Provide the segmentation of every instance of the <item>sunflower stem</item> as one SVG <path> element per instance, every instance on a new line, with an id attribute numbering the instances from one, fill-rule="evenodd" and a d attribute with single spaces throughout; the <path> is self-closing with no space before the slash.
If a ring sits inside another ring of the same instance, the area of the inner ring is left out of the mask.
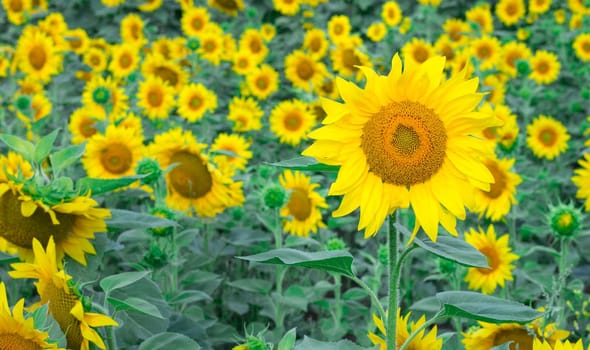
<path id="1" fill-rule="evenodd" d="M 118 348 L 116 343 L 116 339 L 114 333 L 114 327 L 112 326 L 106 326 L 108 327 L 104 327 L 104 328 L 106 332 L 106 337 L 107 349 L 112 350 L 117 350 Z M 108 313 L 108 309 L 97 303 L 93 302 L 91 307 L 102 314 L 107 315 L 112 318 L 109 312 Z M 106 296 L 105 298 L 105 304 L 106 302 Z"/>
<path id="2" fill-rule="evenodd" d="M 557 320 L 557 325 L 563 325 L 564 320 L 565 316 L 566 304 L 565 289 L 566 281 L 568 273 L 566 263 L 567 265 L 567 238 L 563 237 L 560 239 L 561 251 L 559 262 L 559 312 Z"/>
<path id="3" fill-rule="evenodd" d="M 389 281 L 389 290 L 387 326 L 387 350 L 396 350 L 397 320 L 397 312 L 399 300 L 399 282 L 398 255 L 399 233 L 395 226 L 396 218 L 395 213 L 389 216 L 388 241 L 388 259 Z"/>
<path id="4" fill-rule="evenodd" d="M 433 317 L 425 322 L 412 332 L 406 340 L 401 346 L 399 350 L 405 350 L 411 343 L 414 338 L 421 332 L 428 327 L 436 322 L 445 318 L 447 317 L 443 315 L 444 311 L 445 310 L 439 310 Z"/>
<path id="5" fill-rule="evenodd" d="M 276 328 L 278 332 L 277 334 L 282 335 L 284 329 L 283 322 L 284 315 L 282 313 L 281 304 L 282 292 L 282 288 L 283 280 L 285 272 L 285 267 L 277 264 L 276 271 L 276 292 L 277 296 L 275 310 L 275 318 Z M 282 241 L 283 237 L 281 225 L 280 220 L 280 208 L 275 208 L 275 224 L 274 230 L 275 248 L 278 249 L 282 248 Z"/>
<path id="6" fill-rule="evenodd" d="M 379 315 L 382 320 L 383 320 L 387 319 L 385 311 L 378 297 L 377 296 L 369 286 L 363 281 L 357 277 L 355 276 L 352 277 L 344 275 L 358 284 L 361 288 L 365 290 L 370 297 L 372 301 L 373 306 L 377 308 Z"/>

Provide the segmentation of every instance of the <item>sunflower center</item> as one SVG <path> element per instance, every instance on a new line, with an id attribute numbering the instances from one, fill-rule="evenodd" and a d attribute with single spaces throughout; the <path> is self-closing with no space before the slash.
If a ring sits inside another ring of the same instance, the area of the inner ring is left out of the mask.
<path id="1" fill-rule="evenodd" d="M 129 53 L 125 53 L 121 55 L 119 59 L 119 64 L 121 67 L 122 68 L 129 68 L 131 65 L 133 60 Z"/>
<path id="2" fill-rule="evenodd" d="M 478 268 L 479 272 L 486 275 L 493 273 L 497 270 L 501 263 L 500 258 L 497 251 L 493 247 L 489 247 L 484 247 L 478 249 L 486 257 L 489 268 Z"/>
<path id="3" fill-rule="evenodd" d="M 31 340 L 23 338 L 22 336 L 16 333 L 4 333 L 0 335 L 0 349 L 7 350 L 40 350 L 43 348 L 38 344 Z"/>
<path id="4" fill-rule="evenodd" d="M 249 62 L 247 58 L 243 57 L 241 58 L 239 58 L 237 64 L 238 67 L 244 69 L 248 67 L 249 66 Z"/>
<path id="5" fill-rule="evenodd" d="M 147 95 L 147 100 L 152 107 L 160 107 L 164 99 L 160 90 L 156 89 L 149 91 Z"/>
<path id="6" fill-rule="evenodd" d="M 9 4 L 9 6 L 12 12 L 21 12 L 23 9 L 23 2 L 20 0 L 11 0 Z"/>
<path id="7" fill-rule="evenodd" d="M 140 37 L 140 29 L 138 24 L 136 23 L 132 23 L 130 26 L 130 33 L 132 38 L 136 40 L 138 40 Z"/>
<path id="8" fill-rule="evenodd" d="M 85 119 L 80 123 L 79 128 L 79 132 L 86 138 L 87 138 L 95 134 L 97 131 L 95 127 L 96 126 L 96 122 L 94 120 L 90 119 Z"/>
<path id="9" fill-rule="evenodd" d="M 250 51 L 253 53 L 257 53 L 261 51 L 262 49 L 262 44 L 259 38 L 254 38 L 250 40 L 249 45 Z"/>
<path id="10" fill-rule="evenodd" d="M 556 131 L 552 128 L 546 128 L 540 131 L 538 138 L 539 140 L 544 146 L 550 147 L 554 145 L 556 143 L 557 139 L 557 135 Z"/>
<path id="11" fill-rule="evenodd" d="M 113 143 L 104 148 L 101 152 L 100 159 L 102 165 L 109 173 L 116 174 L 120 174 L 124 173 L 130 169 L 133 157 L 131 152 L 128 147 L 122 144 L 117 143 Z"/>
<path id="12" fill-rule="evenodd" d="M 260 89 L 261 89 L 265 90 L 269 85 L 268 81 L 266 77 L 259 77 L 256 81 L 256 86 Z"/>
<path id="13" fill-rule="evenodd" d="M 526 329 L 510 329 L 508 330 L 502 330 L 495 335 L 493 344 L 494 346 L 503 344 L 512 341 L 509 348 L 511 350 L 515 350 L 518 345 L 519 349 L 533 349 L 533 338 L 528 333 Z"/>
<path id="14" fill-rule="evenodd" d="M 42 301 L 49 302 L 49 310 L 51 314 L 60 326 L 60 327 L 65 334 L 67 339 L 67 347 L 73 349 L 79 349 L 82 343 L 83 338 L 80 329 L 80 323 L 70 312 L 75 305 L 78 299 L 74 294 L 66 293 L 63 287 L 61 288 L 56 285 L 50 280 L 43 290 L 39 291 Z"/>
<path id="15" fill-rule="evenodd" d="M 453 47 L 450 45 L 446 44 L 440 48 L 441 53 L 444 55 L 447 60 L 447 61 L 451 61 L 454 58 L 455 54 Z"/>
<path id="16" fill-rule="evenodd" d="M 95 55 L 93 55 L 92 57 L 91 55 L 90 61 L 93 66 L 99 66 L 101 62 L 101 58 L 99 56 Z"/>
<path id="17" fill-rule="evenodd" d="M 215 2 L 221 7 L 222 7 L 227 10 L 237 10 L 238 8 L 237 3 L 233 0 L 216 0 Z"/>
<path id="18" fill-rule="evenodd" d="M 81 47 L 82 45 L 82 40 L 80 37 L 76 37 L 69 40 L 69 44 L 71 49 L 77 49 Z"/>
<path id="19" fill-rule="evenodd" d="M 190 107 L 195 110 L 200 108 L 202 106 L 203 102 L 201 97 L 199 96 L 193 96 L 190 101 Z"/>
<path id="20" fill-rule="evenodd" d="M 449 32 L 449 36 L 452 41 L 456 41 L 455 42 L 460 40 L 462 36 L 461 31 L 462 31 L 461 28 L 457 27 L 458 28 L 452 28 Z"/>
<path id="21" fill-rule="evenodd" d="M 484 137 L 489 140 L 495 140 L 497 136 L 497 127 L 489 127 L 485 129 L 482 131 Z"/>
<path id="22" fill-rule="evenodd" d="M 445 156 L 447 136 L 445 126 L 436 113 L 419 102 L 404 101 L 394 102 L 381 108 L 364 126 L 361 141 L 361 146 L 366 156 L 369 169 L 387 183 L 397 185 L 408 186 L 424 182 L 431 178 L 442 166 Z"/>
<path id="23" fill-rule="evenodd" d="M 582 50 L 586 53 L 590 52 L 590 42 L 587 41 L 582 44 Z"/>
<path id="24" fill-rule="evenodd" d="M 486 163 L 486 165 L 492 175 L 494 179 L 494 183 L 490 184 L 490 190 L 487 192 L 483 191 L 486 195 L 488 197 L 492 199 L 498 198 L 503 192 L 507 184 L 506 174 L 501 170 L 496 162 L 491 161 Z"/>
<path id="25" fill-rule="evenodd" d="M 35 45 L 30 51 L 28 56 L 30 64 L 37 70 L 39 70 L 43 68 L 46 62 L 47 56 L 45 49 L 41 46 L 39 45 Z"/>
<path id="26" fill-rule="evenodd" d="M 506 8 L 506 13 L 510 16 L 514 16 L 516 15 L 518 11 L 518 7 L 514 3 L 510 3 Z"/>
<path id="27" fill-rule="evenodd" d="M 422 46 L 417 46 L 413 52 L 413 56 L 414 60 L 420 63 L 421 63 L 427 60 L 429 56 L 429 54 L 426 48 Z"/>
<path id="28" fill-rule="evenodd" d="M 305 60 L 301 60 L 303 61 L 300 61 L 296 68 L 297 74 L 302 80 L 309 80 L 314 74 L 314 70 L 312 65 L 310 61 Z"/>
<path id="29" fill-rule="evenodd" d="M 203 20 L 199 17 L 194 17 L 191 22 L 191 24 L 192 28 L 196 31 L 200 31 L 202 29 L 204 25 Z"/>
<path id="30" fill-rule="evenodd" d="M 300 129 L 302 124 L 302 119 L 300 114 L 295 112 L 292 112 L 287 115 L 284 119 L 284 127 L 290 131 L 296 131 Z"/>
<path id="31" fill-rule="evenodd" d="M 573 217 L 571 213 L 567 212 L 563 213 L 558 217 L 557 223 L 560 228 L 565 229 L 569 229 L 573 222 Z"/>
<path id="32" fill-rule="evenodd" d="M 197 199 L 209 193 L 213 185 L 213 179 L 204 161 L 199 156 L 185 151 L 181 151 L 174 154 L 170 159 L 171 163 L 179 163 L 169 174 L 171 185 L 176 191 L 186 198 Z"/>
<path id="33" fill-rule="evenodd" d="M 312 52 L 318 52 L 321 48 L 321 39 L 317 37 L 315 37 L 311 39 L 310 44 L 309 46 Z"/>
<path id="34" fill-rule="evenodd" d="M 548 72 L 549 70 L 549 66 L 547 62 L 543 61 L 541 62 L 539 62 L 536 67 L 537 72 L 544 74 Z"/>
<path id="35" fill-rule="evenodd" d="M 308 196 L 306 191 L 301 188 L 296 188 L 291 192 L 289 201 L 287 205 L 289 212 L 296 220 L 301 221 L 305 221 L 311 214 L 312 209 L 311 206 L 311 201 Z"/>
<path id="36" fill-rule="evenodd" d="M 56 245 L 68 238 L 72 233 L 76 219 L 76 215 L 65 214 L 56 212 L 56 217 L 60 224 L 55 226 L 52 222 L 50 217 L 45 211 L 39 208 L 29 217 L 23 217 L 21 213 L 21 202 L 12 191 L 7 191 L 0 199 L 0 235 L 12 243 L 20 247 L 32 249 L 32 239 L 37 238 L 43 246 L 46 246 L 49 239 L 53 234 Z"/>
<path id="37" fill-rule="evenodd" d="M 506 62 L 510 67 L 515 68 L 516 60 L 521 58 L 521 55 L 517 52 L 512 52 L 507 55 Z"/>
<path id="38" fill-rule="evenodd" d="M 205 51 L 210 53 L 216 50 L 216 46 L 215 42 L 211 41 L 207 41 L 203 46 Z"/>
<path id="39" fill-rule="evenodd" d="M 321 89 L 325 94 L 329 95 L 334 92 L 334 84 L 332 80 L 328 80 L 322 84 Z"/>
<path id="40" fill-rule="evenodd" d="M 490 47 L 486 45 L 483 45 L 477 48 L 477 54 L 478 58 L 483 59 L 489 58 L 491 54 L 491 52 Z"/>
<path id="41" fill-rule="evenodd" d="M 353 70 L 358 69 L 354 66 L 358 66 L 362 64 L 361 63 L 359 57 L 358 57 L 353 49 L 347 48 L 349 49 L 344 49 L 342 52 L 342 59 L 343 65 L 347 68 Z"/>
<path id="42" fill-rule="evenodd" d="M 163 66 L 159 66 L 154 70 L 153 74 L 159 77 L 163 80 L 169 83 L 173 87 L 177 85 L 179 78 L 176 72 L 173 70 L 167 67 Z"/>
<path id="43" fill-rule="evenodd" d="M 339 23 L 337 23 L 333 28 L 333 32 L 337 35 L 343 34 L 344 30 L 343 26 Z"/>

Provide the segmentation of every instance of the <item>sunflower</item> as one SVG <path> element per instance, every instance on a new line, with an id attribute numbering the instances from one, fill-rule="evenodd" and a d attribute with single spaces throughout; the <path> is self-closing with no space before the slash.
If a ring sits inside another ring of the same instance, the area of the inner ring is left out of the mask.
<path id="1" fill-rule="evenodd" d="M 85 52 L 89 45 L 90 40 L 85 30 L 81 28 L 78 28 L 66 31 L 65 35 L 67 42 L 67 48 L 77 54 L 82 54 Z"/>
<path id="2" fill-rule="evenodd" d="M 252 28 L 247 29 L 241 34 L 238 45 L 240 50 L 244 50 L 250 52 L 258 62 L 262 62 L 268 53 L 268 47 L 264 43 L 262 35 L 260 31 Z"/>
<path id="3" fill-rule="evenodd" d="M 498 18 L 504 25 L 509 26 L 516 24 L 518 21 L 524 17 L 526 10 L 526 6 L 523 0 L 500 0 L 497 4 L 495 10 L 496 15 Z"/>
<path id="4" fill-rule="evenodd" d="M 244 4 L 243 0 L 208 0 L 208 6 L 214 8 L 227 14 L 233 16 L 237 16 L 238 12 L 244 10 Z"/>
<path id="5" fill-rule="evenodd" d="M 224 45 L 223 36 L 220 36 L 217 32 L 213 31 L 205 31 L 200 37 L 200 46 L 197 52 L 201 57 L 216 66 L 220 64 L 223 54 Z"/>
<path id="6" fill-rule="evenodd" d="M 251 74 L 248 75 L 246 80 L 250 93 L 259 99 L 263 100 L 278 90 L 279 78 L 278 72 L 273 69 L 273 67 L 267 64 L 262 64 L 261 66 L 252 70 Z"/>
<path id="7" fill-rule="evenodd" d="M 514 196 L 516 191 L 516 187 L 522 182 L 522 178 L 517 174 L 510 171 L 516 159 L 498 159 L 494 158 L 485 159 L 485 164 L 494 177 L 495 182 L 490 185 L 490 191 L 485 191 L 479 189 L 475 190 L 476 199 L 474 207 L 474 211 L 479 213 L 492 221 L 500 221 L 510 210 L 512 204 L 516 204 L 517 202 Z"/>
<path id="8" fill-rule="evenodd" d="M 141 71 L 144 76 L 154 76 L 158 77 L 166 82 L 178 92 L 186 85 L 188 78 L 186 73 L 180 66 L 169 60 L 164 59 L 161 55 L 151 54 L 146 56 L 141 66 Z"/>
<path id="9" fill-rule="evenodd" d="M 417 38 L 413 38 L 412 40 L 407 42 L 402 48 L 402 56 L 406 62 L 411 61 L 416 64 L 420 64 L 424 62 L 431 57 L 435 56 L 435 50 L 432 44 L 429 43 L 422 39 Z"/>
<path id="10" fill-rule="evenodd" d="M 139 15 L 132 13 L 123 18 L 120 24 L 120 33 L 123 44 L 129 44 L 134 46 L 137 48 L 142 47 L 147 41 L 143 33 L 144 23 L 142 19 Z"/>
<path id="11" fill-rule="evenodd" d="M 268 23 L 264 23 L 260 28 L 260 30 L 262 37 L 265 42 L 270 42 L 275 36 L 277 31 L 275 26 L 272 24 Z"/>
<path id="12" fill-rule="evenodd" d="M 479 26 L 479 30 L 484 33 L 491 33 L 494 31 L 493 20 L 489 4 L 480 4 L 468 10 L 465 15 L 466 19 L 470 22 L 475 23 Z"/>
<path id="13" fill-rule="evenodd" d="M 439 36 L 434 45 L 435 50 L 437 55 L 441 55 L 445 57 L 446 61 L 445 68 L 450 68 L 455 58 L 456 51 L 454 43 L 450 39 L 448 34 L 443 34 Z"/>
<path id="14" fill-rule="evenodd" d="M 471 31 L 471 28 L 469 24 L 462 20 L 454 18 L 448 18 L 444 23 L 442 28 L 448 35 L 450 40 L 455 44 L 459 45 L 466 44 L 469 39 L 468 35 Z"/>
<path id="15" fill-rule="evenodd" d="M 401 21 L 403 16 L 400 7 L 396 1 L 388 1 L 382 5 L 381 17 L 386 25 L 390 27 L 394 27 L 398 25 Z"/>
<path id="16" fill-rule="evenodd" d="M 412 341 L 407 348 L 409 350 L 438 350 L 442 349 L 443 339 L 437 339 L 437 327 L 435 324 L 427 334 L 422 330 Z M 403 344 L 415 330 L 425 323 L 425 318 L 424 314 L 417 322 L 411 322 L 408 328 L 408 322 L 411 315 L 411 311 L 402 318 L 398 307 L 397 316 L 397 323 L 396 348 L 400 348 Z M 383 322 L 380 318 L 373 314 L 373 320 L 377 328 L 383 336 L 381 336 L 372 332 L 368 332 L 368 337 L 374 345 L 379 346 L 379 350 L 386 350 L 387 344 L 385 339 L 386 335 L 386 331 Z"/>
<path id="17" fill-rule="evenodd" d="M 317 61 L 300 50 L 295 50 L 285 58 L 285 74 L 288 80 L 292 82 L 293 86 L 300 88 L 308 92 L 312 91 L 314 87 L 322 83 L 323 79 L 327 74 L 326 66 L 322 63 Z"/>
<path id="18" fill-rule="evenodd" d="M 351 29 L 350 21 L 348 17 L 344 15 L 335 15 L 330 18 L 327 25 L 328 29 L 328 35 L 333 43 L 337 43 L 341 40 L 348 37 L 350 33 Z"/>
<path id="19" fill-rule="evenodd" d="M 244 199 L 241 182 L 235 182 L 212 166 L 208 158 L 203 152 L 205 145 L 198 143 L 191 131 L 182 131 L 179 127 L 155 136 L 154 142 L 150 147 L 150 154 L 155 157 L 163 168 L 167 168 L 174 164 L 175 166 L 166 174 L 167 188 L 166 204 L 174 210 L 186 211 L 193 210 L 198 216 L 213 217 L 230 207 L 242 205 Z"/>
<path id="20" fill-rule="evenodd" d="M 304 36 L 303 45 L 303 49 L 307 51 L 310 56 L 317 60 L 321 59 L 326 55 L 329 45 L 325 32 L 322 30 L 317 28 L 313 28 L 306 31 Z"/>
<path id="21" fill-rule="evenodd" d="M 482 84 L 482 90 L 487 91 L 486 102 L 492 103 L 496 105 L 503 104 L 505 100 L 506 90 L 505 81 L 503 80 L 505 76 L 501 74 L 489 74 L 483 79 Z"/>
<path id="22" fill-rule="evenodd" d="M 162 6 L 163 0 L 144 0 L 142 4 L 137 6 L 138 9 L 143 12 L 152 12 L 156 10 Z"/>
<path id="23" fill-rule="evenodd" d="M 142 108 L 143 113 L 152 120 L 163 119 L 167 119 L 171 110 L 174 106 L 174 89 L 161 79 L 154 76 L 148 76 L 146 80 L 140 83 L 137 94 L 137 106 Z"/>
<path id="24" fill-rule="evenodd" d="M 574 13 L 570 18 L 569 25 L 569 29 L 572 30 L 578 30 L 582 28 L 583 21 L 585 17 L 584 15 L 578 13 Z"/>
<path id="25" fill-rule="evenodd" d="M 264 113 L 257 102 L 251 98 L 234 97 L 230 102 L 229 107 L 229 111 L 227 119 L 234 123 L 233 130 L 237 132 L 245 132 L 253 130 L 258 130 L 262 128 L 261 119 Z"/>
<path id="26" fill-rule="evenodd" d="M 516 77 L 518 73 L 516 68 L 516 64 L 518 60 L 528 61 L 528 60 L 531 55 L 531 50 L 523 43 L 511 41 L 502 46 L 498 67 L 507 74 L 512 77 Z"/>
<path id="27" fill-rule="evenodd" d="M 534 338 L 532 350 L 585 350 L 581 338 L 576 343 L 572 344 L 567 340 L 563 342 L 557 340 L 553 346 L 550 342 L 547 342 Z"/>
<path id="28" fill-rule="evenodd" d="M 106 52 L 95 48 L 89 48 L 83 56 L 83 62 L 91 68 L 94 73 L 99 73 L 103 71 L 107 68 L 107 62 L 108 58 Z"/>
<path id="29" fill-rule="evenodd" d="M 22 36 L 19 38 L 15 53 L 14 59 L 20 70 L 29 76 L 37 80 L 48 82 L 52 76 L 58 73 L 61 66 L 62 60 L 50 38 L 44 34 L 38 31 L 24 31 Z"/>
<path id="30" fill-rule="evenodd" d="M 340 97 L 339 96 L 334 77 L 330 76 L 327 76 L 323 81 L 322 85 L 316 86 L 315 92 L 318 96 L 333 99 L 337 99 Z"/>
<path id="31" fill-rule="evenodd" d="M 378 42 L 382 41 L 385 37 L 387 33 L 387 28 L 383 22 L 373 22 L 367 29 L 367 36 L 370 40 L 374 42 Z"/>
<path id="32" fill-rule="evenodd" d="M 72 135 L 72 144 L 78 144 L 87 140 L 92 136 L 97 133 L 98 124 L 106 119 L 106 115 L 103 109 L 95 106 L 82 106 L 74 111 L 70 116 L 69 127 L 70 132 Z"/>
<path id="33" fill-rule="evenodd" d="M 474 70 L 472 62 L 473 60 L 473 56 L 470 47 L 466 47 L 457 50 L 455 54 L 454 60 L 451 64 L 451 75 L 454 76 L 458 74 L 464 74 L 469 75 L 473 74 Z"/>
<path id="34" fill-rule="evenodd" d="M 48 342 L 49 333 L 36 329 L 33 318 L 25 319 L 23 312 L 24 310 L 24 299 L 19 299 L 11 310 L 8 303 L 6 290 L 4 282 L 0 282 L 0 349 L 58 349 L 55 344 Z"/>
<path id="35" fill-rule="evenodd" d="M 204 31 L 208 24 L 210 20 L 210 15 L 207 9 L 202 7 L 187 7 L 183 12 L 181 20 L 181 28 L 184 34 L 188 37 L 199 37 Z"/>
<path id="36" fill-rule="evenodd" d="M 127 128 L 113 125 L 109 125 L 104 134 L 95 134 L 90 138 L 81 161 L 89 177 L 96 178 L 111 179 L 126 176 L 134 175 L 137 162 L 143 157 L 143 137 L 139 134 L 130 133 Z"/>
<path id="37" fill-rule="evenodd" d="M 560 72 L 561 65 L 556 54 L 543 50 L 538 50 L 535 54 L 530 60 L 530 64 L 532 71 L 529 76 L 529 77 L 537 82 L 537 84 L 549 84 L 557 79 Z"/>
<path id="38" fill-rule="evenodd" d="M 482 98 L 482 94 L 476 92 L 478 79 L 468 79 L 460 74 L 448 80 L 444 79 L 444 57 L 433 57 L 420 66 L 409 61 L 402 72 L 402 62 L 397 54 L 393 57 L 391 72 L 386 76 L 379 76 L 369 68 L 362 69 L 368 78 L 365 88 L 361 89 L 349 82 L 337 79 L 338 87 L 344 103 L 324 99 L 323 106 L 328 115 L 324 121 L 325 126 L 308 134 L 317 141 L 302 153 L 314 157 L 320 162 L 340 166 L 336 181 L 330 188 L 330 195 L 344 195 L 340 208 L 334 212 L 333 216 L 343 216 L 360 207 L 359 230 L 365 228 L 365 237 L 375 235 L 388 214 L 397 208 L 412 207 L 416 216 L 415 234 L 420 226 L 435 242 L 439 223 L 456 235 L 456 218 L 465 219 L 465 207 L 473 199 L 464 189 L 474 186 L 487 191 L 494 178 L 480 158 L 489 150 L 483 146 L 486 141 L 470 136 L 498 123 L 495 117 L 472 111 Z"/>
<path id="39" fill-rule="evenodd" d="M 241 75 L 248 75 L 255 66 L 260 63 L 258 60 L 253 57 L 249 51 L 244 50 L 240 50 L 235 52 L 231 62 L 233 62 L 232 69 L 236 74 Z"/>
<path id="40" fill-rule="evenodd" d="M 206 112 L 213 112 L 217 107 L 217 97 L 215 93 L 207 89 L 204 85 L 198 83 L 196 84 L 190 84 L 185 86 L 181 91 L 178 98 L 178 114 L 183 118 L 192 123 L 193 123 L 202 118 Z"/>
<path id="41" fill-rule="evenodd" d="M 499 40 L 495 37 L 487 35 L 485 35 L 479 38 L 473 39 L 470 43 L 471 48 L 474 57 L 479 61 L 479 65 L 480 69 L 485 70 L 493 69 L 496 65 L 500 56 L 501 50 L 501 45 Z"/>
<path id="42" fill-rule="evenodd" d="M 230 177 L 234 175 L 237 170 L 245 170 L 249 159 L 252 158 L 252 152 L 249 150 L 251 142 L 247 141 L 243 136 L 233 134 L 219 133 L 213 142 L 210 149 L 213 153 L 221 151 L 230 152 L 235 155 L 229 155 L 221 153 L 218 155 L 213 156 L 213 161 L 223 173 Z"/>
<path id="43" fill-rule="evenodd" d="M 547 12 L 551 6 L 552 0 L 529 0 L 529 9 L 530 13 L 535 14 L 541 14 Z"/>
<path id="44" fill-rule="evenodd" d="M 28 14 L 32 9 L 32 0 L 2 0 L 3 6 L 9 21 L 10 22 L 15 25 L 19 25 L 24 24 L 25 20 L 28 16 Z"/>
<path id="45" fill-rule="evenodd" d="M 579 168 L 574 171 L 574 175 L 571 180 L 578 187 L 578 191 L 576 193 L 576 198 L 585 200 L 585 210 L 590 212 L 590 154 L 586 153 L 583 158 L 578 161 Z"/>
<path id="46" fill-rule="evenodd" d="M 563 330 L 557 329 L 554 323 L 541 328 L 539 320 L 527 325 L 523 325 L 515 323 L 501 324 L 495 324 L 478 321 L 480 329 L 471 328 L 467 333 L 462 333 L 463 337 L 462 342 L 465 346 L 465 350 L 488 350 L 498 345 L 513 342 L 509 346 L 509 350 L 521 349 L 533 349 L 533 345 L 534 339 L 543 338 L 553 344 L 557 341 L 567 338 L 570 332 Z"/>
<path id="47" fill-rule="evenodd" d="M 336 48 L 332 50 L 330 57 L 333 65 L 333 69 L 341 75 L 347 78 L 355 77 L 356 81 L 362 79 L 362 73 L 358 66 L 370 67 L 371 63 L 368 56 L 357 48 L 362 46 L 362 41 L 358 36 L 354 36 L 341 40 Z"/>
<path id="48" fill-rule="evenodd" d="M 286 190 L 290 192 L 289 200 L 280 211 L 281 216 L 289 219 L 283 221 L 283 228 L 285 232 L 302 237 L 309 237 L 310 232 L 317 233 L 318 228 L 322 228 L 326 227 L 322 221 L 322 217 L 320 209 L 328 207 L 323 197 L 314 190 L 320 185 L 311 182 L 311 178 L 298 171 L 285 170 L 279 178 L 279 182 Z"/>
<path id="49" fill-rule="evenodd" d="M 493 107 L 488 103 L 484 103 L 479 109 L 480 112 L 487 113 L 492 113 L 504 123 L 501 126 L 484 129 L 481 134 L 482 137 L 492 142 L 494 146 L 499 145 L 503 149 L 507 151 L 511 150 L 515 143 L 519 133 L 519 128 L 516 114 L 513 114 L 509 107 L 504 105 L 498 104 Z"/>
<path id="50" fill-rule="evenodd" d="M 586 33 L 580 33 L 574 40 L 572 46 L 575 51 L 576 56 L 581 60 L 587 62 L 585 61 L 590 61 L 590 34 Z"/>
<path id="51" fill-rule="evenodd" d="M 293 16 L 299 12 L 300 6 L 300 0 L 273 0 L 273 4 L 275 9 L 276 10 L 283 15 L 289 16 Z"/>
<path id="52" fill-rule="evenodd" d="M 82 99 L 83 104 L 87 106 L 93 106 L 101 108 L 107 112 L 109 118 L 113 118 L 117 116 L 128 108 L 128 97 L 123 88 L 119 87 L 115 81 L 110 77 L 104 78 L 99 75 L 95 75 L 86 85 L 83 90 Z"/>
<path id="53" fill-rule="evenodd" d="M 565 126 L 560 122 L 550 116 L 540 115 L 531 122 L 527 127 L 527 137 L 526 141 L 528 146 L 536 157 L 551 160 L 568 149 L 568 141 L 570 137 Z"/>
<path id="54" fill-rule="evenodd" d="M 568 6 L 571 11 L 577 14 L 584 15 L 590 15 L 590 4 L 588 4 L 583 0 L 568 0 Z"/>
<path id="55" fill-rule="evenodd" d="M 109 64 L 109 70 L 112 72 L 113 76 L 119 79 L 126 78 L 130 74 L 136 70 L 138 66 L 140 58 L 139 54 L 137 50 L 134 46 L 128 45 L 114 45 L 111 50 L 111 60 Z"/>
<path id="56" fill-rule="evenodd" d="M 105 315 L 86 312 L 83 307 L 78 292 L 71 289 L 69 283 L 72 277 L 63 270 L 58 268 L 60 262 L 56 244 L 51 236 L 48 240 L 46 251 L 37 239 L 33 239 L 32 246 L 34 253 L 34 263 L 15 263 L 11 265 L 14 270 L 7 272 L 14 279 L 29 278 L 37 279 L 35 286 L 41 299 L 40 304 L 48 304 L 49 312 L 57 322 L 66 336 L 68 348 L 75 349 L 88 350 L 91 342 L 101 349 L 107 349 L 100 336 L 92 327 L 118 326 L 117 322 Z"/>
<path id="57" fill-rule="evenodd" d="M 17 111 L 17 117 L 27 124 L 38 121 L 50 115 L 52 109 L 52 105 L 50 100 L 41 93 L 36 93 L 38 94 L 33 95 L 31 99 L 30 109 L 29 107 L 30 114 L 24 115 L 21 111 Z"/>
<path id="58" fill-rule="evenodd" d="M 315 124 L 315 116 L 309 110 L 307 105 L 302 101 L 295 99 L 293 100 L 284 100 L 274 107 L 269 118 L 270 130 L 279 138 L 279 142 L 296 146 L 300 144 L 302 140 L 306 139 L 309 132 Z"/>

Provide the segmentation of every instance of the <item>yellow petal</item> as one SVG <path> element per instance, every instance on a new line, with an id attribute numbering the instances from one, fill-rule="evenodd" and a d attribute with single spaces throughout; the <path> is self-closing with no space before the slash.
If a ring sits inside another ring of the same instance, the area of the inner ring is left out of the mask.
<path id="1" fill-rule="evenodd" d="M 31 200 L 26 200 L 21 202 L 21 215 L 24 217 L 29 217 L 34 214 L 37 208 L 37 206 L 35 202 Z"/>

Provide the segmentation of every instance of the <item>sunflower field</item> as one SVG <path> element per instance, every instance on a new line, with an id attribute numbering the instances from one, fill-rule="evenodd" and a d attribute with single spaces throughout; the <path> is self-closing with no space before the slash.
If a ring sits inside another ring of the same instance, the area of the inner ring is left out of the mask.
<path id="1" fill-rule="evenodd" d="M 589 0 L 54 0 L 1 0 L 0 23 L 0 350 L 59 349 L 174 350 L 590 350 L 590 7 Z"/>

